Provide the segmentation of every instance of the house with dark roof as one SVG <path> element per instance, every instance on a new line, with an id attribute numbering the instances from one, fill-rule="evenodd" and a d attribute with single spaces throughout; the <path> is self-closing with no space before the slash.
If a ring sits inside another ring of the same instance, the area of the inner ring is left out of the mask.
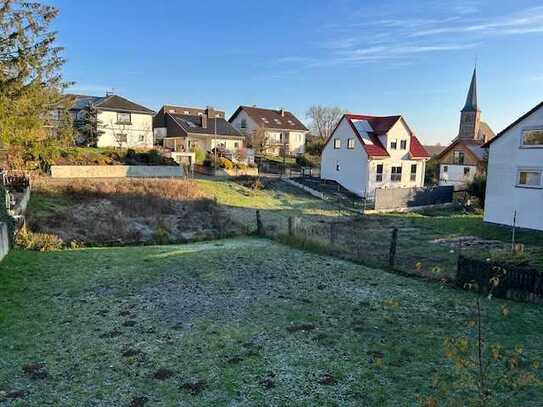
<path id="1" fill-rule="evenodd" d="M 145 149 L 152 148 L 154 144 L 153 140 L 152 119 L 155 111 L 117 95 L 109 94 L 103 97 L 82 95 L 65 95 L 69 102 L 69 111 L 76 128 L 85 118 L 88 113 L 87 108 L 92 105 L 96 113 L 100 135 L 97 141 L 97 147 L 141 148 Z"/>
<path id="2" fill-rule="evenodd" d="M 336 181 L 345 188 L 362 197 L 372 196 L 377 188 L 422 187 L 424 183 L 426 161 L 430 156 L 407 123 L 401 115 L 387 116 L 378 116 L 355 114 L 345 114 L 342 118 L 325 144 L 321 158 L 321 179 Z"/>
<path id="3" fill-rule="evenodd" d="M 190 152 L 197 146 L 206 152 L 210 152 L 217 148 L 228 154 L 244 148 L 244 138 L 225 118 L 224 112 L 211 107 L 203 108 L 186 107 L 169 105 L 164 105 L 153 119 L 153 124 L 155 139 L 162 142 L 164 147 L 176 152 Z"/>
<path id="4" fill-rule="evenodd" d="M 488 162 L 484 220 L 487 222 L 543 231 L 543 101 L 513 122 L 492 139 L 481 147 L 488 149 Z"/>
<path id="5" fill-rule="evenodd" d="M 253 146 L 253 147 L 267 154 L 274 155 L 282 155 L 283 150 L 288 155 L 298 155 L 304 153 L 305 141 L 308 130 L 292 113 L 283 109 L 276 110 L 245 106 L 240 106 L 234 113 L 229 120 L 233 127 L 246 137 L 250 144 L 258 137 L 260 146 Z"/>
<path id="6" fill-rule="evenodd" d="M 458 136 L 437 157 L 440 169 L 439 181 L 439 185 L 452 185 L 458 188 L 462 188 L 478 174 L 485 172 L 485 160 L 486 152 L 481 146 L 486 142 L 492 139 L 495 135 L 489 126 L 481 120 L 481 111 L 479 108 L 477 94 L 477 78 L 476 71 L 474 69 L 465 104 L 461 112 L 459 131 Z"/>

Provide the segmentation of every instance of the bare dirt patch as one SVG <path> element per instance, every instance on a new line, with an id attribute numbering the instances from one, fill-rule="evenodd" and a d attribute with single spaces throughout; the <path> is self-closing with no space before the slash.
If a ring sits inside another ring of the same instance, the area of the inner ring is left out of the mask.
<path id="1" fill-rule="evenodd" d="M 431 241 L 431 243 L 439 245 L 445 246 L 452 249 L 458 249 L 459 247 L 466 248 L 482 249 L 489 250 L 503 248 L 505 243 L 495 240 L 487 240 L 473 236 L 454 236 L 456 237 L 451 237 L 435 239 Z"/>

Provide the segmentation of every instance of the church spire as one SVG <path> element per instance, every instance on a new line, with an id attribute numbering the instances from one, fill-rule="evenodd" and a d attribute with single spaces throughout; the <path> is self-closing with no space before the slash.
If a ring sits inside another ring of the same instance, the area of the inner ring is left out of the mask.
<path id="1" fill-rule="evenodd" d="M 478 107 L 477 98 L 477 81 L 476 68 L 475 66 L 473 73 L 465 105 L 461 112 L 472 112 L 479 111 Z"/>

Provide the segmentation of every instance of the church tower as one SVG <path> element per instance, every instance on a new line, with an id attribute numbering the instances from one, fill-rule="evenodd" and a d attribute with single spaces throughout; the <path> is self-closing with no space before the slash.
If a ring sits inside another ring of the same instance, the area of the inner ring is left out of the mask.
<path id="1" fill-rule="evenodd" d="M 480 136 L 480 119 L 481 113 L 478 107 L 477 96 L 477 86 L 476 67 L 474 70 L 465 105 L 461 112 L 460 126 L 458 138 L 464 140 L 478 140 Z"/>

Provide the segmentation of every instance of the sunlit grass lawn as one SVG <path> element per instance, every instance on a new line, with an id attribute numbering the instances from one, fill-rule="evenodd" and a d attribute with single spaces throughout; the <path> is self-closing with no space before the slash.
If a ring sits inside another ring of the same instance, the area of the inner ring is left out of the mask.
<path id="1" fill-rule="evenodd" d="M 0 398 L 20 389 L 22 399 L 6 401 L 4 405 L 73 405 L 128 406 L 133 399 L 145 397 L 150 406 L 194 405 L 271 405 L 416 406 L 416 395 L 432 393 L 432 375 L 452 368 L 443 358 L 443 342 L 446 337 L 466 333 L 476 297 L 472 294 L 301 251 L 258 239 L 236 239 L 179 246 L 90 249 L 43 253 L 14 250 L 0 265 Z M 484 329 L 489 343 L 499 343 L 510 349 L 522 343 L 526 357 L 543 358 L 543 307 L 496 300 L 484 301 Z M 543 404 L 543 391 L 533 386 L 519 393 L 512 405 L 537 406 Z M 25 364 L 34 363 L 47 375 L 32 378 L 21 369 Z M 511 313 L 504 318 L 499 311 L 506 304 Z"/>

